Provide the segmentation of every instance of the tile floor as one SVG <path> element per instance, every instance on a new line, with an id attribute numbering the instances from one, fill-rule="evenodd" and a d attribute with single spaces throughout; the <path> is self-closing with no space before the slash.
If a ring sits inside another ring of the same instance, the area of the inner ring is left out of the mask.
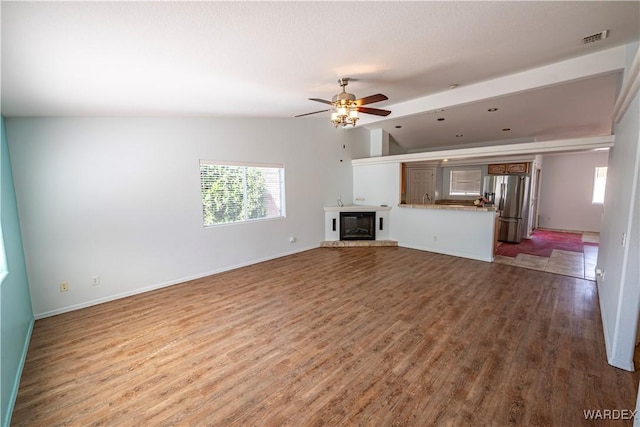
<path id="1" fill-rule="evenodd" d="M 595 270 L 598 252 L 598 246 L 583 245 L 583 253 L 554 249 L 549 258 L 526 254 L 519 254 L 514 258 L 502 256 L 496 256 L 494 262 L 516 266 L 531 269 L 545 271 L 557 274 L 580 278 L 595 281 Z M 598 233 L 584 233 L 582 238 L 583 242 L 598 243 Z"/>

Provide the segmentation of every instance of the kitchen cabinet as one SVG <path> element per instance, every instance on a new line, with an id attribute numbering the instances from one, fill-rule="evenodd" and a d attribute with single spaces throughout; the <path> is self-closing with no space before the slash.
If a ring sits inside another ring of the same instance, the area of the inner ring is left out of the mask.
<path id="1" fill-rule="evenodd" d="M 529 164 L 531 163 L 524 162 L 522 163 L 508 163 L 507 166 L 507 173 L 528 173 L 529 171 Z"/>
<path id="2" fill-rule="evenodd" d="M 488 164 L 488 174 L 525 174 L 529 172 L 529 167 L 530 163 L 526 162 L 522 162 L 518 163 L 510 163 Z"/>
<path id="3" fill-rule="evenodd" d="M 489 164 L 488 167 L 488 174 L 505 174 L 506 172 L 506 164 L 502 163 L 504 164 Z"/>

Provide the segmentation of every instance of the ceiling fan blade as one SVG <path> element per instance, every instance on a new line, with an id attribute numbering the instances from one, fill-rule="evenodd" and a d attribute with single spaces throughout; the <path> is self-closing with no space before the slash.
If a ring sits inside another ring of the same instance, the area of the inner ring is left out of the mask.
<path id="1" fill-rule="evenodd" d="M 383 101 L 388 99 L 388 97 L 382 94 L 374 94 L 376 95 L 371 95 L 357 100 L 355 101 L 356 105 L 360 106 L 365 105 L 372 103 Z"/>
<path id="2" fill-rule="evenodd" d="M 328 109 L 326 110 L 322 110 L 314 112 L 307 113 L 299 115 L 294 116 L 295 118 L 300 117 L 306 116 L 310 115 L 325 112 L 330 111 L 333 109 Z"/>
<path id="3" fill-rule="evenodd" d="M 381 116 L 388 116 L 391 112 L 391 111 L 373 108 L 365 107 L 357 107 L 357 111 L 363 113 L 376 115 Z"/>
<path id="4" fill-rule="evenodd" d="M 321 99 L 315 98 L 307 98 L 310 100 L 323 103 L 328 104 L 333 106 L 334 104 L 333 102 Z"/>

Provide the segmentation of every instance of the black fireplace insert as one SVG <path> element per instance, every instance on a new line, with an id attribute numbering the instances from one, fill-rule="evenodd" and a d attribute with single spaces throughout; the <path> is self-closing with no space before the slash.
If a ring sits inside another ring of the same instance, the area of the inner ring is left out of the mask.
<path id="1" fill-rule="evenodd" d="M 340 212 L 340 240 L 375 240 L 375 222 L 376 212 Z"/>

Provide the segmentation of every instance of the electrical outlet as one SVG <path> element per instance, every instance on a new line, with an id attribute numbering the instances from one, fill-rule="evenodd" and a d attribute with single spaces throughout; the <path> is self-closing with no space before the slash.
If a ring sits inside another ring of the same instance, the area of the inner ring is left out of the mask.
<path id="1" fill-rule="evenodd" d="M 68 282 L 60 282 L 59 284 L 60 288 L 60 292 L 65 292 L 69 290 L 69 286 Z"/>
<path id="2" fill-rule="evenodd" d="M 99 276 L 92 276 L 91 280 L 91 284 L 95 286 L 100 284 L 100 280 Z"/>

